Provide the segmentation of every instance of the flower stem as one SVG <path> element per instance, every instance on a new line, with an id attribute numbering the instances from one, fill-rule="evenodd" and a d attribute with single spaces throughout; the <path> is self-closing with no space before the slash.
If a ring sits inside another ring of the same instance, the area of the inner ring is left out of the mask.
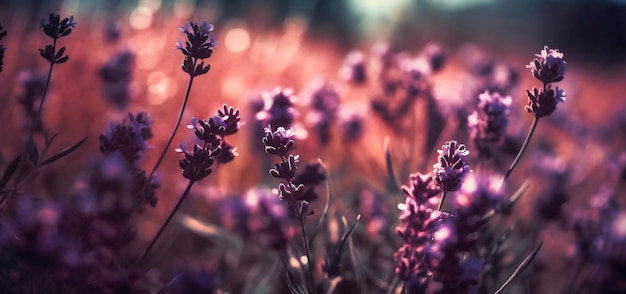
<path id="1" fill-rule="evenodd" d="M 188 101 L 194 78 L 191 74 L 189 81 L 184 100 L 176 124 L 168 141 L 162 151 L 155 165 L 150 173 L 148 177 L 149 180 L 153 178 L 154 174 L 160 165 L 171 144 L 178 129 L 182 120 L 183 115 Z M 194 69 L 196 62 L 194 59 Z"/>
<path id="2" fill-rule="evenodd" d="M 511 173 L 518 163 L 526 149 L 533 135 L 539 120 L 539 117 L 535 117 L 527 136 L 522 146 L 515 159 L 507 171 L 504 177 L 504 181 L 506 181 L 510 175 Z"/>
<path id="3" fill-rule="evenodd" d="M 309 293 L 316 293 L 314 275 L 313 276 L 313 271 L 311 255 L 308 238 L 305 229 L 304 221 L 304 217 L 303 216 L 299 216 L 298 218 L 299 220 L 304 243 L 307 260 L 308 272 L 310 283 L 310 288 L 311 286 Z"/>
<path id="4" fill-rule="evenodd" d="M 171 221 L 176 213 L 179 209 L 190 191 L 195 181 L 190 180 L 185 190 L 178 201 L 176 205 L 169 215 L 166 220 L 148 246 L 140 258 L 137 264 L 141 264 L 147 256 L 157 241 Z"/>
<path id="5" fill-rule="evenodd" d="M 41 119 L 41 114 L 44 102 L 47 92 L 51 78 L 54 62 L 50 62 L 50 65 L 46 83 L 37 113 L 37 116 L 33 119 L 35 119 L 34 123 L 36 123 L 37 118 Z M 53 44 L 53 48 L 52 52 L 56 54 L 56 45 L 57 39 L 54 39 Z"/>
<path id="6" fill-rule="evenodd" d="M 447 190 L 443 189 L 442 195 L 439 203 L 438 206 L 437 210 L 440 211 L 441 211 L 444 201 L 445 198 L 447 194 Z"/>

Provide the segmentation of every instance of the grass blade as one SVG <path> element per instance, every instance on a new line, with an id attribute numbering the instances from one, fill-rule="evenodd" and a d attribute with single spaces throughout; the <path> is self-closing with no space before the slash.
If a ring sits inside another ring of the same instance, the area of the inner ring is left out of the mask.
<path id="1" fill-rule="evenodd" d="M 309 240 L 311 246 L 318 233 L 326 222 L 332 199 L 332 194 L 330 181 L 326 167 L 320 158 L 318 160 L 323 170 L 324 174 L 324 178 L 326 183 L 327 197 L 327 201 L 324 207 L 322 214 L 316 227 L 314 231 Z"/>
<path id="2" fill-rule="evenodd" d="M 22 157 L 22 155 L 18 155 L 14 160 L 10 162 L 2 176 L 2 178 L 0 181 L 0 191 L 2 191 L 5 186 L 13 175 L 17 169 Z"/>
<path id="3" fill-rule="evenodd" d="M 543 241 L 541 241 L 535 250 L 528 255 L 520 264 L 507 280 L 504 283 L 494 294 L 499 294 L 515 280 L 533 260 L 541 248 L 542 246 Z"/>
<path id="4" fill-rule="evenodd" d="M 39 164 L 40 167 L 46 165 L 62 158 L 68 155 L 78 149 L 87 139 L 87 137 L 86 137 L 81 140 L 73 145 L 66 148 L 62 150 L 56 154 L 43 161 Z"/>
<path id="5" fill-rule="evenodd" d="M 389 137 L 385 137 L 384 141 L 385 159 L 387 172 L 388 176 L 388 180 L 392 186 L 402 203 L 405 200 L 402 192 L 398 183 L 399 183 L 393 167 L 393 163 L 390 148 Z"/>

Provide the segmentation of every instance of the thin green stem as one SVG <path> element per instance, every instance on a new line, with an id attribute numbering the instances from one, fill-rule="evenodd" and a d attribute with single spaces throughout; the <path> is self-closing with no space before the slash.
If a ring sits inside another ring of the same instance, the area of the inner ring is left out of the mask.
<path id="1" fill-rule="evenodd" d="M 182 120 L 183 115 L 188 101 L 194 78 L 191 74 L 190 77 L 187 89 L 185 96 L 179 115 L 177 122 L 167 143 L 163 149 L 155 165 L 150 173 L 148 178 L 149 180 L 153 178 L 154 174 L 160 165 L 171 144 L 178 129 Z M 194 59 L 194 69 L 196 64 L 196 62 Z"/>
<path id="2" fill-rule="evenodd" d="M 189 193 L 192 187 L 195 182 L 194 180 L 190 180 L 185 190 L 178 201 L 176 205 L 169 215 L 166 220 L 148 246 L 137 263 L 141 264 L 147 256 L 157 241 L 171 221 L 176 213 L 180 208 L 185 199 Z"/>
<path id="3" fill-rule="evenodd" d="M 534 133 L 539 120 L 539 118 L 535 117 L 527 136 L 522 146 L 515 159 L 507 171 L 504 177 L 504 181 L 506 181 L 520 160 L 526 149 Z"/>
<path id="4" fill-rule="evenodd" d="M 313 268 L 309 243 L 305 228 L 304 222 L 304 218 L 303 216 L 299 216 L 298 218 L 299 220 L 304 243 L 307 260 L 308 273 L 310 282 L 310 288 L 311 286 L 309 293 L 316 293 L 315 282 L 313 272 Z"/>
<path id="5" fill-rule="evenodd" d="M 441 211 L 445 198 L 447 194 L 447 190 L 443 189 L 442 195 L 439 203 L 438 206 L 437 210 L 440 211 Z"/>

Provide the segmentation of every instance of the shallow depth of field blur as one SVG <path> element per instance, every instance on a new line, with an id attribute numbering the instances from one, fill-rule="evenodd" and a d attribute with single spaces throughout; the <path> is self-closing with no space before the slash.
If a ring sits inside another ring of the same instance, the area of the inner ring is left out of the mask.
<path id="1" fill-rule="evenodd" d="M 571 221 L 604 193 L 613 196 L 615 208 L 626 204 L 626 1 L 416 0 L 316 0 L 306 1 L 250 0 L 208 0 L 68 1 L 8 0 L 0 3 L 0 23 L 9 33 L 0 43 L 6 48 L 0 80 L 0 167 L 4 170 L 10 160 L 22 151 L 27 135 L 23 130 L 24 110 L 17 104 L 27 77 L 38 74 L 45 76 L 49 65 L 36 50 L 48 42 L 38 23 L 51 11 L 63 17 L 73 15 L 77 25 L 72 34 L 58 41 L 70 56 L 68 62 L 55 66 L 42 114 L 48 131 L 58 134 L 52 152 L 88 136 L 87 141 L 76 152 L 42 169 L 30 191 L 42 199 L 67 198 L 83 168 L 100 155 L 98 138 L 112 122 L 120 122 L 131 112 L 145 111 L 152 117 L 154 137 L 140 164 L 148 171 L 157 159 L 176 122 L 189 78 L 181 69 L 182 54 L 174 45 L 185 37 L 179 29 L 185 22 L 206 20 L 213 25 L 218 44 L 209 62 L 210 72 L 195 78 L 182 124 L 159 170 L 161 188 L 157 190 L 158 204 L 133 217 L 139 237 L 127 248 L 129 255 L 139 255 L 154 236 L 188 183 L 181 175 L 176 148 L 180 142 L 194 142 L 193 133 L 186 128 L 192 117 L 210 118 L 224 103 L 240 109 L 243 123 L 240 132 L 228 138 L 239 154 L 232 163 L 221 165 L 209 177 L 196 184 L 173 222 L 151 252 L 159 260 L 146 276 L 165 285 L 170 280 L 173 269 L 192 264 L 221 265 L 223 290 L 234 294 L 244 291 L 243 283 L 258 271 L 275 272 L 268 294 L 287 291 L 279 263 L 263 261 L 272 254 L 252 245 L 254 237 L 234 237 L 220 207 L 230 198 L 243 197 L 254 188 L 277 188 L 279 181 L 267 174 L 276 159 L 265 153 L 256 122 L 258 109 L 253 109 L 255 100 L 277 87 L 291 88 L 297 98 L 296 109 L 297 152 L 301 164 L 322 161 L 327 170 L 333 198 L 324 239 L 334 245 L 346 228 L 341 218 L 351 224 L 359 213 L 362 217 L 349 245 L 357 258 L 345 270 L 359 268 L 362 293 L 385 293 L 394 276 L 393 252 L 403 244 L 394 229 L 399 225 L 397 204 L 403 202 L 390 183 L 385 160 L 384 141 L 388 140 L 396 174 L 401 185 L 408 185 L 409 173 L 430 173 L 437 159 L 437 150 L 448 139 L 465 143 L 470 152 L 469 159 L 471 169 L 489 168 L 503 174 L 515 157 L 534 118 L 523 108 L 527 103 L 526 89 L 539 86 L 526 66 L 545 45 L 563 52 L 568 66 L 564 81 L 557 83 L 568 95 L 551 116 L 542 119 L 522 160 L 505 185 L 508 196 L 528 179 L 531 184 L 508 217 L 499 217 L 487 226 L 500 232 L 514 224 L 503 259 L 510 264 L 488 288 L 493 292 L 510 274 L 518 263 L 543 239 L 542 250 L 507 293 L 580 293 L 570 288 L 570 284 L 599 281 L 597 265 L 580 266 L 579 243 Z M 433 127 L 427 99 L 421 96 L 409 104 L 405 118 L 389 124 L 371 105 L 382 94 L 374 62 L 378 50 L 387 44 L 397 56 L 419 57 L 435 43 L 445 51 L 445 65 L 426 82 L 443 117 Z M 467 128 L 467 117 L 475 108 L 475 100 L 489 83 L 503 83 L 502 89 L 512 100 L 506 143 L 492 160 L 480 166 L 471 166 L 478 158 Z M 128 105 L 117 105 L 105 97 L 106 88 L 99 73 L 102 67 L 122 51 L 133 55 Z M 340 98 L 337 116 L 331 123 L 329 143 L 321 144 L 315 129 L 316 114 L 308 103 L 312 87 L 324 81 L 336 88 Z M 346 57 L 358 51 L 366 60 L 366 81 L 360 85 L 344 77 Z M 622 234 L 618 243 L 622 266 L 626 266 L 626 208 L 620 208 L 613 226 Z M 306 220 L 311 229 L 319 219 L 328 195 L 324 184 L 315 187 L 319 198 L 311 204 L 315 213 Z M 362 133 L 354 140 L 345 139 L 345 120 L 353 116 L 363 119 Z M 557 215 L 545 216 L 545 199 L 556 193 L 567 197 Z M 323 277 L 323 256 L 335 249 L 319 243 L 315 251 L 315 276 Z M 251 250 L 245 261 L 237 260 L 238 250 Z M 258 260 L 278 268 L 260 269 L 253 267 Z M 439 129 L 440 135 L 427 140 L 428 128 Z M 490 65 L 490 73 L 482 75 L 475 68 Z M 223 238 L 207 230 L 217 228 L 226 232 Z M 616 283 L 626 284 L 625 276 Z"/>

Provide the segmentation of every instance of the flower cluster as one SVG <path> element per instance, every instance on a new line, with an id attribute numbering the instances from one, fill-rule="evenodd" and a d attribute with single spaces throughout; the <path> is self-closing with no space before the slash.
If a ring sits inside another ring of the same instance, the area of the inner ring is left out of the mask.
<path id="1" fill-rule="evenodd" d="M 56 44 L 57 40 L 70 34 L 77 23 L 74 21 L 73 16 L 61 20 L 59 14 L 49 13 L 48 17 L 41 20 L 40 25 L 43 29 L 46 35 L 53 39 L 53 45 L 46 45 L 44 49 L 39 49 L 41 56 L 46 60 L 52 64 L 59 63 L 66 63 L 69 57 L 65 52 L 65 47 L 63 47 L 56 52 Z"/>
<path id="2" fill-rule="evenodd" d="M 557 49 L 553 49 L 545 46 L 540 54 L 536 54 L 536 58 L 526 67 L 530 69 L 533 76 L 543 83 L 543 88 L 539 89 L 535 88 L 527 90 L 527 95 L 529 99 L 526 110 L 537 118 L 546 117 L 556 110 L 556 105 L 566 99 L 566 93 L 557 86 L 553 89 L 551 84 L 557 82 L 562 81 L 566 70 L 565 66 L 566 62 L 563 59 L 563 54 Z"/>
<path id="3" fill-rule="evenodd" d="M 303 217 L 312 214 L 313 212 L 309 212 L 309 208 L 312 194 L 308 190 L 312 189 L 310 186 L 302 184 L 296 184 L 295 180 L 297 167 L 299 162 L 299 155 L 295 155 L 291 153 L 295 147 L 294 133 L 293 129 L 286 129 L 279 126 L 274 132 L 269 125 L 265 130 L 265 135 L 262 140 L 265 146 L 266 153 L 278 156 L 282 160 L 269 170 L 270 175 L 282 180 L 278 187 L 279 193 L 279 199 L 284 202 L 288 208 L 291 215 L 298 217 Z"/>
<path id="4" fill-rule="evenodd" d="M 433 172 L 436 183 L 445 191 L 458 191 L 461 187 L 464 176 L 470 172 L 469 164 L 466 157 L 469 153 L 464 144 L 460 144 L 455 141 L 447 141 L 437 152 L 439 156 L 437 163 L 433 165 Z"/>
<path id="5" fill-rule="evenodd" d="M 213 25 L 205 21 L 204 21 L 199 24 L 192 22 L 187 22 L 180 30 L 187 36 L 187 40 L 184 45 L 180 39 L 176 45 L 176 49 L 180 50 L 185 56 L 182 66 L 183 71 L 189 74 L 191 78 L 207 73 L 210 68 L 210 64 L 204 65 L 204 59 L 210 58 L 217 44 L 215 36 L 212 32 L 214 28 Z"/>
<path id="6" fill-rule="evenodd" d="M 192 118 L 192 124 L 187 127 L 193 131 L 200 144 L 194 143 L 191 150 L 187 150 L 185 144 L 180 144 L 180 146 L 176 151 L 184 154 L 184 158 L 179 161 L 179 166 L 183 170 L 182 174 L 186 178 L 193 181 L 198 181 L 210 175 L 212 171 L 212 166 L 214 162 L 223 164 L 232 161 L 237 155 L 236 147 L 232 146 L 226 142 L 225 137 L 237 133 L 241 125 L 241 119 L 239 110 L 229 106 L 223 105 L 214 116 L 204 120 L 198 120 L 196 117 Z"/>
<path id="7" fill-rule="evenodd" d="M 264 249 L 283 250 L 295 236 L 295 229 L 287 222 L 288 212 L 284 204 L 268 189 L 257 188 L 248 190 L 242 198 L 230 198 L 223 202 L 220 206 L 221 221 L 225 227 L 237 233 L 245 239 L 249 241 L 253 241 Z"/>
<path id="8" fill-rule="evenodd" d="M 411 187 L 403 186 L 402 189 L 407 197 L 405 203 L 399 206 L 401 210 L 400 219 L 401 225 L 395 230 L 402 239 L 406 243 L 394 253 L 395 272 L 397 276 L 405 282 L 405 287 L 409 293 L 470 293 L 475 288 L 482 267 L 479 263 L 478 269 L 474 266 L 475 260 L 471 259 L 461 260 L 460 254 L 468 251 L 458 246 L 459 237 L 465 232 L 458 229 L 459 218 L 454 215 L 434 209 L 431 199 L 441 192 L 432 175 L 412 174 L 411 179 Z"/>
<path id="9" fill-rule="evenodd" d="M 468 118 L 468 126 L 470 129 L 470 135 L 481 155 L 488 156 L 489 148 L 490 144 L 501 143 L 505 137 L 510 111 L 510 105 L 512 101 L 510 96 L 503 97 L 498 93 L 490 93 L 487 91 L 479 95 L 478 109 L 471 114 Z"/>
<path id="10" fill-rule="evenodd" d="M 296 99 L 291 88 L 282 88 L 278 87 L 269 92 L 264 92 L 262 96 L 264 104 L 263 109 L 256 114 L 256 119 L 262 122 L 264 126 L 270 125 L 273 131 L 280 127 L 287 129 L 291 128 L 295 121 L 296 111 L 294 107 Z"/>
<path id="11" fill-rule="evenodd" d="M 98 71 L 102 84 L 102 92 L 105 100 L 118 109 L 125 109 L 130 102 L 130 84 L 132 81 L 132 69 L 135 57 L 133 53 L 127 50 L 125 50 L 118 53 L 100 67 L 99 72 Z"/>
<path id="12" fill-rule="evenodd" d="M 0 72 L 4 71 L 3 70 L 3 63 L 4 53 L 6 49 L 1 43 L 0 45 Z M 0 23 L 0 40 L 1 40 L 7 35 L 7 31 L 5 31 L 3 26 Z"/>
<path id="13" fill-rule="evenodd" d="M 117 156 L 124 160 L 130 170 L 131 175 L 134 180 L 133 185 L 134 197 L 139 201 L 138 208 L 142 209 L 144 203 L 148 203 L 154 207 L 157 203 L 157 199 L 155 191 L 159 186 L 158 181 L 147 176 L 144 170 L 138 167 L 138 163 L 143 153 L 149 146 L 146 141 L 153 137 L 152 128 L 152 120 L 144 111 L 136 115 L 129 114 L 129 120 L 121 123 L 111 123 L 109 128 L 100 136 L 100 151 L 106 156 Z"/>
<path id="14" fill-rule="evenodd" d="M 310 85 L 311 89 L 309 95 L 308 104 L 310 109 L 312 110 L 307 117 L 309 122 L 313 124 L 321 146 L 323 146 L 328 144 L 331 138 L 331 124 L 335 121 L 336 115 L 339 105 L 339 94 L 333 85 L 328 82 L 322 81 L 316 81 Z"/>

